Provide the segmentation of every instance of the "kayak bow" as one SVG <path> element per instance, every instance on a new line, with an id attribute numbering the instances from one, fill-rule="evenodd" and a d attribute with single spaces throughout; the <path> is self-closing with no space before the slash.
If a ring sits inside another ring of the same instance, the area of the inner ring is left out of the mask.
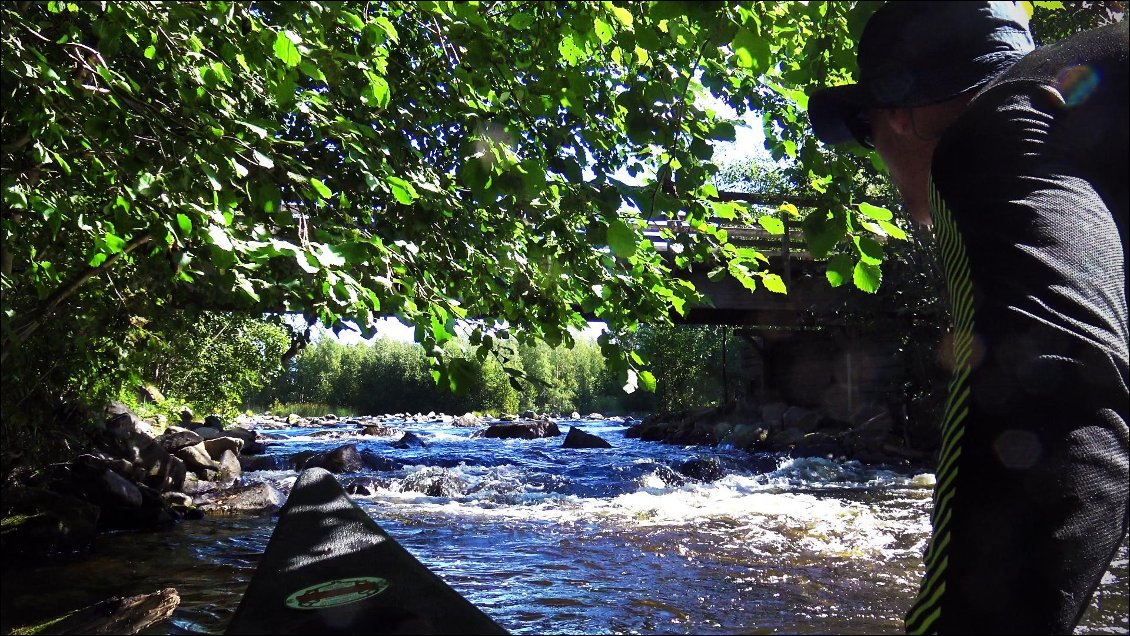
<path id="1" fill-rule="evenodd" d="M 305 469 L 293 487 L 250 584 L 227 629 L 226 634 L 305 634 L 310 633 L 353 634 L 358 633 L 507 634 L 501 627 L 434 574 L 394 540 L 349 497 L 333 475 L 322 468 Z"/>

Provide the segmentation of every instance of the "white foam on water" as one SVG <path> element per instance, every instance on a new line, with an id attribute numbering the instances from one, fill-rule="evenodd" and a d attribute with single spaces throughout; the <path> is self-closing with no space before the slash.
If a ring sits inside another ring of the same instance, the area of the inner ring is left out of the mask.
<path id="1" fill-rule="evenodd" d="M 689 482 L 677 487 L 667 486 L 657 474 L 643 475 L 639 490 L 612 497 L 584 497 L 545 492 L 541 487 L 524 482 L 521 469 L 510 466 L 487 467 L 462 465 L 442 470 L 465 485 L 464 495 L 451 497 L 426 497 L 422 492 L 399 492 L 399 481 L 369 499 L 387 504 L 412 506 L 415 514 L 449 515 L 503 523 L 550 523 L 563 528 L 594 523 L 609 530 L 638 530 L 687 527 L 716 537 L 721 544 L 739 543 L 766 556 L 801 553 L 852 558 L 890 558 L 907 554 L 918 548 L 899 539 L 928 531 L 928 518 L 923 512 L 925 504 L 913 503 L 918 509 L 899 514 L 888 505 L 853 501 L 832 491 L 819 493 L 781 492 L 774 480 L 758 476 L 732 474 L 712 483 Z M 438 470 L 433 467 L 409 467 L 410 476 Z M 890 476 L 880 475 L 876 479 L 886 481 Z"/>
<path id="2" fill-rule="evenodd" d="M 472 441 L 479 441 L 475 438 L 472 438 L 468 435 L 459 435 L 438 431 L 426 433 L 424 438 L 426 442 L 451 442 L 464 443 Z"/>

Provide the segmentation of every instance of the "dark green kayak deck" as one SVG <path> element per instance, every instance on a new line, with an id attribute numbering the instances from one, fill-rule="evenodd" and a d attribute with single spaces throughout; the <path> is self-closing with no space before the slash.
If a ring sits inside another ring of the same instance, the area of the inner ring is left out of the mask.
<path id="1" fill-rule="evenodd" d="M 507 634 L 499 625 L 456 592 L 397 543 L 348 496 L 333 475 L 324 469 L 305 469 L 294 486 L 252 580 L 227 629 L 227 634 Z"/>

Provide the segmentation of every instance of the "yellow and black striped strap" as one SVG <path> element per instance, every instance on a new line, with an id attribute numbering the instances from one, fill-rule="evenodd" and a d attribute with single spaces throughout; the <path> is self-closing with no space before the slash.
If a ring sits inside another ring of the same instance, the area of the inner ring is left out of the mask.
<path id="1" fill-rule="evenodd" d="M 969 262 L 963 241 L 947 206 L 931 179 L 929 185 L 932 216 L 948 291 L 952 325 L 953 373 L 942 423 L 942 442 L 937 466 L 932 519 L 933 533 L 926 556 L 926 570 L 917 599 L 906 619 L 907 634 L 926 634 L 935 632 L 942 613 L 942 599 L 945 593 L 953 499 L 956 493 L 956 481 L 965 428 L 964 424 L 969 411 L 969 380 L 974 328 L 973 293 Z"/>

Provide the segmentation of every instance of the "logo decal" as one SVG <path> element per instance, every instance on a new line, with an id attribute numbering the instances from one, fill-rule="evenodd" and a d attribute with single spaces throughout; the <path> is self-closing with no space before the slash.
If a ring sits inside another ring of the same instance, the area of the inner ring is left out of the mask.
<path id="1" fill-rule="evenodd" d="M 390 585 L 386 579 L 372 577 L 355 577 L 328 581 L 304 588 L 290 595 L 286 600 L 286 606 L 295 609 L 318 609 L 352 603 L 374 596 L 384 591 Z"/>

